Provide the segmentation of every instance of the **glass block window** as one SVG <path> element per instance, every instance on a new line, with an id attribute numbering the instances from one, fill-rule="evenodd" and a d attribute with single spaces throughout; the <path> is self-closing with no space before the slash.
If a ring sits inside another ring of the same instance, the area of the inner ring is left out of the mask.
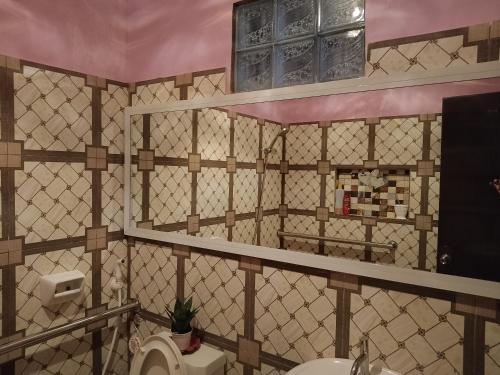
<path id="1" fill-rule="evenodd" d="M 251 2 L 245 1 L 235 5 L 234 44 L 234 87 L 237 92 L 265 89 L 359 77 L 364 74 L 365 55 L 364 40 L 364 0 L 256 0 Z"/>

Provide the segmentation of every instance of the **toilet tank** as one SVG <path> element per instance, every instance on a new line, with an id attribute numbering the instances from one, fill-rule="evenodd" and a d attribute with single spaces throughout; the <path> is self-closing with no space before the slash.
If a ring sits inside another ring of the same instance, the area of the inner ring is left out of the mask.
<path id="1" fill-rule="evenodd" d="M 202 344 L 199 350 L 192 354 L 183 355 L 183 357 L 188 375 L 224 375 L 226 359 L 224 352 L 210 347 L 206 345 Z"/>

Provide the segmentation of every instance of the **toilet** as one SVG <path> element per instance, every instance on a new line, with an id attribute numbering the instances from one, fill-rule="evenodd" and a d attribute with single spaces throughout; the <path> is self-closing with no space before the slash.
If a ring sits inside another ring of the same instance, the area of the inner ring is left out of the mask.
<path id="1" fill-rule="evenodd" d="M 225 354 L 220 351 L 203 344 L 195 353 L 183 356 L 177 346 L 171 339 L 169 331 L 163 331 L 145 339 L 141 346 L 141 348 L 134 356 L 131 364 L 130 375 L 224 375 L 225 358 Z"/>

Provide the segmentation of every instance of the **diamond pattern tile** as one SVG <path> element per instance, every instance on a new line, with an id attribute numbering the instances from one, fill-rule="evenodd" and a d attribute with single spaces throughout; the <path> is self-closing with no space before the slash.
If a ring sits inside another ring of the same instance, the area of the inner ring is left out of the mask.
<path id="1" fill-rule="evenodd" d="M 451 313 L 451 302 L 363 286 L 361 295 L 351 294 L 350 359 L 359 356 L 359 340 L 362 335 L 368 336 L 370 341 L 370 360 L 372 364 L 390 368 L 403 374 L 462 374 L 463 332 L 464 320 L 462 316 Z"/>
<path id="2" fill-rule="evenodd" d="M 442 121 L 442 116 L 437 116 L 436 121 L 431 121 L 431 130 L 430 153 L 430 159 L 435 161 L 435 165 L 440 165 L 441 161 L 441 143 Z"/>
<path id="3" fill-rule="evenodd" d="M 107 90 L 101 90 L 102 112 L 102 146 L 108 146 L 108 153 L 120 154 L 124 153 L 124 109 L 128 104 L 128 88 L 110 84 L 108 84 Z"/>
<path id="4" fill-rule="evenodd" d="M 227 238 L 227 229 L 224 224 L 218 224 L 214 225 L 204 226 L 200 227 L 200 236 L 210 238 L 224 239 L 225 241 Z"/>
<path id="5" fill-rule="evenodd" d="M 122 165 L 114 164 L 108 164 L 108 170 L 102 173 L 102 224 L 108 226 L 108 231 L 115 231 L 123 229 L 123 190 L 124 186 L 123 175 L 124 168 Z"/>
<path id="6" fill-rule="evenodd" d="M 317 161 L 321 159 L 321 135 L 322 131 L 318 128 L 317 124 L 308 124 L 306 125 L 291 126 L 289 131 L 286 136 L 287 152 L 287 157 L 291 165 L 298 164 L 316 165 Z"/>
<path id="7" fill-rule="evenodd" d="M 261 371 L 254 369 L 253 375 L 286 375 L 287 371 L 281 370 L 278 369 L 265 364 L 261 364 Z"/>
<path id="8" fill-rule="evenodd" d="M 485 325 L 485 375 L 493 375 L 497 374 L 500 370 L 500 325 L 490 322 L 486 322 Z"/>
<path id="9" fill-rule="evenodd" d="M 111 360 L 108 366 L 109 371 L 106 373 L 110 374 L 119 375 L 128 373 L 128 343 L 127 336 L 119 332 L 116 343 Z M 103 339 L 102 355 L 103 367 L 106 360 L 109 351 L 111 346 L 111 343 L 114 331 L 114 327 L 110 327 L 103 330 L 102 335 Z"/>
<path id="10" fill-rule="evenodd" d="M 319 222 L 314 219 L 316 217 L 299 215 L 289 215 L 285 220 L 284 231 L 306 234 L 318 235 L 319 231 Z M 316 253 L 318 250 L 318 241 L 315 240 L 287 238 L 285 237 L 284 245 L 286 249 L 295 250 L 295 251 L 312 252 Z"/>
<path id="11" fill-rule="evenodd" d="M 143 132 L 143 119 L 142 115 L 132 115 L 131 118 L 131 155 L 137 155 L 139 149 L 143 149 L 143 140 L 142 136 Z"/>
<path id="12" fill-rule="evenodd" d="M 365 125 L 364 121 L 356 121 L 352 122 L 338 122 L 332 123 L 332 127 L 328 129 L 328 157 L 332 162 L 334 164 L 355 164 L 359 165 L 363 163 L 363 160 L 368 160 L 368 126 Z"/>
<path id="13" fill-rule="evenodd" d="M 233 228 L 233 242 L 252 244 L 254 239 L 255 231 L 255 221 L 256 220 L 252 219 L 237 221 L 235 226 Z"/>
<path id="14" fill-rule="evenodd" d="M 436 272 L 437 268 L 437 258 L 438 236 L 438 228 L 434 227 L 432 231 L 427 233 L 427 237 L 426 260 L 426 268 L 432 271 L 432 272 Z"/>
<path id="15" fill-rule="evenodd" d="M 179 88 L 174 88 L 174 81 L 168 81 L 143 85 L 138 85 L 136 89 L 136 93 L 132 94 L 132 105 L 138 105 L 153 104 L 171 102 L 176 101 L 180 99 L 180 92 Z"/>
<path id="16" fill-rule="evenodd" d="M 226 156 L 229 155 L 230 120 L 227 116 L 226 112 L 220 111 L 216 109 L 201 109 L 198 115 L 198 150 L 201 154 L 202 160 L 226 160 Z"/>
<path id="17" fill-rule="evenodd" d="M 228 206 L 229 175 L 226 173 L 225 169 L 211 168 L 202 168 L 202 170 L 198 177 L 197 200 L 198 205 L 197 206 L 202 218 L 217 217 L 224 216 Z"/>
<path id="18" fill-rule="evenodd" d="M 91 88 L 85 86 L 84 78 L 64 74 L 28 66 L 24 66 L 22 74 L 14 72 L 14 85 L 15 95 L 14 99 L 15 133 L 15 138 L 26 142 L 24 148 L 29 149 L 65 151 L 84 151 L 86 143 L 91 143 L 91 125 L 92 119 L 91 96 Z"/>
<path id="19" fill-rule="evenodd" d="M 175 302 L 176 294 L 176 266 L 177 258 L 173 256 L 170 248 L 153 245 L 140 242 L 136 242 L 136 245 L 131 254 L 131 297 L 138 299 L 144 309 L 161 315 L 165 315 L 165 306 L 171 306 Z"/>
<path id="20" fill-rule="evenodd" d="M 279 237 L 277 236 L 277 232 L 280 228 L 280 217 L 277 215 L 271 215 L 269 216 L 265 216 L 262 223 L 261 228 L 261 234 L 260 239 L 261 245 L 274 248 L 279 248 Z"/>
<path id="21" fill-rule="evenodd" d="M 428 210 L 428 214 L 431 214 L 433 216 L 433 220 L 439 220 L 439 206 L 440 184 L 440 174 L 441 173 L 437 172 L 434 177 L 429 177 L 429 191 Z"/>
<path id="22" fill-rule="evenodd" d="M 335 212 L 335 194 L 337 181 L 336 180 L 336 175 L 335 171 L 331 171 L 330 175 L 326 175 L 326 195 L 325 206 L 329 208 L 330 212 Z"/>
<path id="23" fill-rule="evenodd" d="M 176 111 L 151 114 L 150 127 L 151 131 L 150 144 L 150 148 L 155 150 L 155 156 L 170 157 L 187 158 L 190 151 L 191 153 L 192 145 L 191 139 L 192 135 L 192 121 L 193 115 L 190 109 L 185 111 Z"/>
<path id="24" fill-rule="evenodd" d="M 371 50 L 371 57 L 367 64 L 367 76 L 386 74 L 384 75 L 406 72 L 411 72 L 436 69 L 472 64 L 477 63 L 477 46 L 463 47 L 463 36 L 454 36 L 439 39 L 416 42 Z"/>
<path id="25" fill-rule="evenodd" d="M 225 73 L 216 73 L 214 74 L 209 74 L 201 76 L 197 76 L 193 78 L 193 85 L 188 87 L 188 99 L 197 99 L 211 97 L 220 96 L 225 94 Z"/>
<path id="26" fill-rule="evenodd" d="M 154 224 L 161 224 L 185 221 L 187 216 L 190 212 L 191 206 L 191 176 L 187 171 L 187 167 L 160 166 L 156 166 L 154 172 L 150 178 L 150 219 L 154 219 Z"/>
<path id="27" fill-rule="evenodd" d="M 234 178 L 234 202 L 233 206 L 237 213 L 242 213 L 255 212 L 255 208 L 257 205 L 257 183 L 258 181 L 256 171 L 248 169 L 238 169 Z"/>
<path id="28" fill-rule="evenodd" d="M 375 151 L 375 159 L 379 160 L 380 164 L 392 164 L 401 165 L 416 164 L 416 160 L 421 159 L 421 150 L 423 139 L 422 135 L 423 129 L 423 124 L 418 122 L 418 118 L 409 118 L 382 119 L 381 124 L 376 126 Z"/>
<path id="29" fill-rule="evenodd" d="M 415 218 L 415 215 L 420 214 L 421 210 L 421 194 L 422 178 L 417 176 L 417 171 L 410 171 L 410 197 L 408 211 L 408 218 L 413 219 Z"/>
<path id="30" fill-rule="evenodd" d="M 411 268 L 418 266 L 418 246 L 419 235 L 418 231 L 415 231 L 413 225 L 404 225 L 389 223 L 383 223 L 379 222 L 376 227 L 373 227 L 373 235 L 372 239 L 374 242 L 387 243 L 390 241 L 394 241 L 399 245 L 395 253 L 395 265 L 400 267 Z M 379 261 L 387 262 L 387 258 L 382 255 L 387 253 L 382 251 L 384 249 L 378 249 L 382 250 Z M 378 253 L 380 251 L 374 251 Z"/>
<path id="31" fill-rule="evenodd" d="M 361 225 L 361 221 L 356 220 L 338 219 L 333 219 L 325 224 L 325 235 L 329 237 L 350 239 L 364 241 L 365 239 L 365 227 Z M 325 250 L 328 255 L 342 257 L 356 260 L 359 259 L 364 259 L 364 247 L 355 245 L 330 243 L 331 242 L 325 242 Z"/>
<path id="32" fill-rule="evenodd" d="M 326 279 L 299 273 L 264 267 L 263 274 L 256 274 L 256 286 L 255 309 L 256 318 L 255 325 L 255 338 L 262 342 L 262 350 L 296 362 L 302 362 L 323 357 L 334 357 L 335 349 L 336 314 L 336 290 L 328 289 Z"/>
<path id="33" fill-rule="evenodd" d="M 131 221 L 137 222 L 142 220 L 142 173 L 144 172 L 137 171 L 137 165 L 131 165 L 131 199 L 130 203 Z"/>
<path id="34" fill-rule="evenodd" d="M 142 321 L 138 328 L 139 334 L 138 334 L 140 339 L 143 340 L 148 337 L 154 334 L 156 334 L 164 330 L 165 330 L 165 328 L 152 322 L 145 320 L 143 321 Z"/>
<path id="35" fill-rule="evenodd" d="M 278 208 L 281 200 L 281 175 L 278 170 L 267 170 L 266 174 L 266 178 L 264 188 L 264 192 L 262 196 L 262 205 L 265 210 L 270 209 L 274 209 Z"/>
<path id="36" fill-rule="evenodd" d="M 259 127 L 256 119 L 251 118 L 240 115 L 238 116 L 234 123 L 235 131 L 235 148 L 235 154 L 237 161 L 244 162 L 251 162 L 255 163 L 259 155 Z"/>
<path id="37" fill-rule="evenodd" d="M 91 265 L 91 253 L 85 253 L 83 246 L 77 248 L 54 251 L 45 254 L 29 255 L 25 257 L 25 264 L 16 267 L 16 330 L 26 329 L 26 336 L 46 329 L 61 325 L 84 316 L 86 308 L 91 306 L 91 288 L 92 284 Z M 64 304 L 64 308 L 52 307 L 43 307 L 40 298 L 40 291 L 38 285 L 40 277 L 51 273 L 66 272 L 64 271 L 79 270 L 85 275 L 85 288 L 83 294 L 77 299 Z M 27 355 L 43 350 L 45 344 L 38 344 L 27 349 Z M 67 335 L 49 341 L 49 346 L 54 347 L 72 335 Z M 73 333 L 77 338 L 78 330 Z"/>
<path id="38" fill-rule="evenodd" d="M 193 305 L 201 308 L 196 317 L 196 326 L 200 329 L 217 335 L 221 335 L 231 340 L 236 340 L 237 335 L 243 335 L 244 288 L 244 272 L 238 269 L 238 261 L 193 253 L 190 259 L 186 260 L 186 273 L 185 296 L 193 296 Z"/>
<path id="39" fill-rule="evenodd" d="M 91 171 L 84 171 L 84 164 L 68 164 L 56 162 L 25 162 L 24 171 L 15 171 L 16 195 L 15 213 L 16 217 L 16 235 L 26 236 L 26 243 L 85 235 L 85 227 L 91 226 Z"/>
<path id="40" fill-rule="evenodd" d="M 320 178 L 315 171 L 298 171 L 292 170 L 286 177 L 285 197 L 288 204 L 289 208 L 306 209 L 313 209 L 320 205 Z"/>

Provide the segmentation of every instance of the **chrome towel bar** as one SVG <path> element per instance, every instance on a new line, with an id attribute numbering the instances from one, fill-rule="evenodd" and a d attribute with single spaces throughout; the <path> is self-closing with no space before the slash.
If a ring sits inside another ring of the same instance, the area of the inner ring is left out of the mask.
<path id="1" fill-rule="evenodd" d="M 16 340 L 0 346 L 0 355 L 4 354 L 17 349 L 21 349 L 41 343 L 51 339 L 84 327 L 101 320 L 132 311 L 138 310 L 140 308 L 140 304 L 137 300 L 133 302 L 119 307 L 113 308 L 95 315 L 82 318 L 60 326 Z"/>
<path id="2" fill-rule="evenodd" d="M 278 231 L 277 234 L 280 237 L 291 237 L 296 238 L 311 239 L 329 242 L 341 243 L 346 244 L 351 244 L 365 246 L 388 249 L 394 251 L 397 249 L 398 245 L 395 241 L 390 241 L 387 243 L 379 243 L 366 241 L 352 240 L 321 236 L 288 232 Z"/>

